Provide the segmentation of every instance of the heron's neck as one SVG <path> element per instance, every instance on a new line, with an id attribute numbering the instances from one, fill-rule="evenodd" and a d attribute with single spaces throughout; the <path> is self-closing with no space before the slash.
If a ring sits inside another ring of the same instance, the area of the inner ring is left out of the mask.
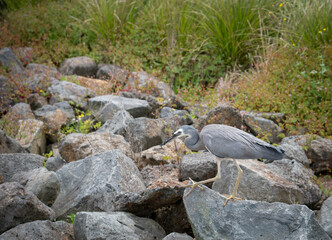
<path id="1" fill-rule="evenodd" d="M 187 147 L 191 150 L 194 151 L 205 150 L 205 146 L 199 136 L 198 132 L 196 132 L 191 136 L 187 137 L 184 142 Z"/>

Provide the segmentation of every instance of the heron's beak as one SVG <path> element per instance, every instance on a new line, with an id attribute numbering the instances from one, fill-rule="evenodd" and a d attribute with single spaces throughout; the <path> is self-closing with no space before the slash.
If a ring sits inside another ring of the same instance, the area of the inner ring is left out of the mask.
<path id="1" fill-rule="evenodd" d="M 182 132 L 177 132 L 173 134 L 173 136 L 168 139 L 161 144 L 159 145 L 162 146 L 163 146 L 169 142 L 173 139 L 182 134 L 180 133 Z"/>

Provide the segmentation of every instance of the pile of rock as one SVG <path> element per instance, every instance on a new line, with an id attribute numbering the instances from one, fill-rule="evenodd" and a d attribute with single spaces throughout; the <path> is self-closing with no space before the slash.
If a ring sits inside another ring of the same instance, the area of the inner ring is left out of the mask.
<path id="1" fill-rule="evenodd" d="M 50 67 L 30 63 L 24 68 L 10 48 L 0 50 L 0 63 L 19 79 L 26 82 L 32 93 L 27 103 L 14 104 L 6 95 L 16 87 L 10 85 L 14 75 L 0 76 L 1 82 L 0 96 L 7 110 L 2 118 L 10 128 L 12 138 L 0 130 L 0 239 L 194 239 L 242 239 L 330 239 L 332 221 L 331 197 L 323 203 L 322 192 L 314 181 L 314 173 L 322 172 L 332 167 L 331 159 L 332 149 L 330 140 L 317 137 L 313 140 L 305 136 L 287 137 L 280 144 L 289 158 L 269 163 L 255 160 L 238 160 L 239 164 L 244 171 L 238 192 L 243 201 L 232 200 L 223 208 L 224 198 L 221 194 L 229 194 L 234 187 L 237 171 L 231 159 L 222 160 L 222 176 L 220 180 L 201 190 L 196 188 L 187 198 L 183 199 L 184 189 L 180 187 L 189 177 L 197 181 L 212 177 L 216 174 L 216 161 L 214 156 L 205 152 L 186 154 L 186 149 L 180 140 L 172 141 L 162 148 L 158 145 L 167 139 L 180 125 L 193 124 L 199 129 L 210 123 L 225 124 L 245 129 L 256 135 L 263 131 L 268 134 L 270 142 L 279 143 L 281 131 L 277 124 L 286 116 L 280 115 L 246 113 L 226 104 L 222 104 L 196 119 L 190 118 L 194 113 L 166 84 L 143 72 L 129 73 L 114 65 L 98 64 L 86 57 L 67 59 L 58 70 Z M 69 126 L 77 121 L 76 110 L 91 112 L 91 121 L 100 121 L 103 125 L 98 130 L 86 134 L 74 133 L 63 136 L 59 130 L 64 126 Z M 124 90 L 119 94 L 101 93 L 96 86 L 113 90 L 120 86 Z M 54 156 L 46 160 L 41 155 L 51 150 Z M 74 216 L 73 224 L 67 223 Z M 312 210 L 317 210 L 318 219 Z M 69 76 L 75 74 L 81 77 Z"/>

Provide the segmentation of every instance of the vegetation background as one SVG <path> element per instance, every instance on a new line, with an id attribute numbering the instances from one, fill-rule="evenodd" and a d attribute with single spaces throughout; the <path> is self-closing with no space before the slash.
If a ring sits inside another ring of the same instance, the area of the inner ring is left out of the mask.
<path id="1" fill-rule="evenodd" d="M 221 101 L 228 101 L 243 110 L 274 112 L 281 112 L 287 114 L 287 121 L 280 126 L 287 132 L 293 134 L 306 132 L 318 134 L 324 137 L 331 137 L 332 133 L 331 117 L 332 97 L 331 84 L 332 38 L 332 5 L 330 0 L 295 0 L 291 1 L 261 0 L 31 0 L 0 0 L 1 15 L 0 28 L 0 48 L 11 46 L 14 50 L 25 45 L 34 49 L 32 59 L 36 62 L 58 67 L 66 58 L 78 56 L 89 56 L 97 62 L 115 64 L 129 71 L 143 70 L 158 77 L 172 86 L 174 90 L 188 102 L 213 107 Z M 218 87 L 222 83 L 226 87 Z"/>

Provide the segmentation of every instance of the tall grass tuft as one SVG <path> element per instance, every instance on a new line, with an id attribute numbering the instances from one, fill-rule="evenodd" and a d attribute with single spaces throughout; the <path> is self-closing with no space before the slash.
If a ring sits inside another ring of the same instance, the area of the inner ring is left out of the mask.
<path id="1" fill-rule="evenodd" d="M 144 1 L 134 0 L 85 0 L 80 2 L 81 5 L 84 6 L 86 18 L 85 18 L 84 22 L 90 30 L 94 32 L 98 36 L 105 40 L 114 42 L 122 34 L 128 33 L 132 27 L 134 25 L 142 4 L 144 5 Z"/>

